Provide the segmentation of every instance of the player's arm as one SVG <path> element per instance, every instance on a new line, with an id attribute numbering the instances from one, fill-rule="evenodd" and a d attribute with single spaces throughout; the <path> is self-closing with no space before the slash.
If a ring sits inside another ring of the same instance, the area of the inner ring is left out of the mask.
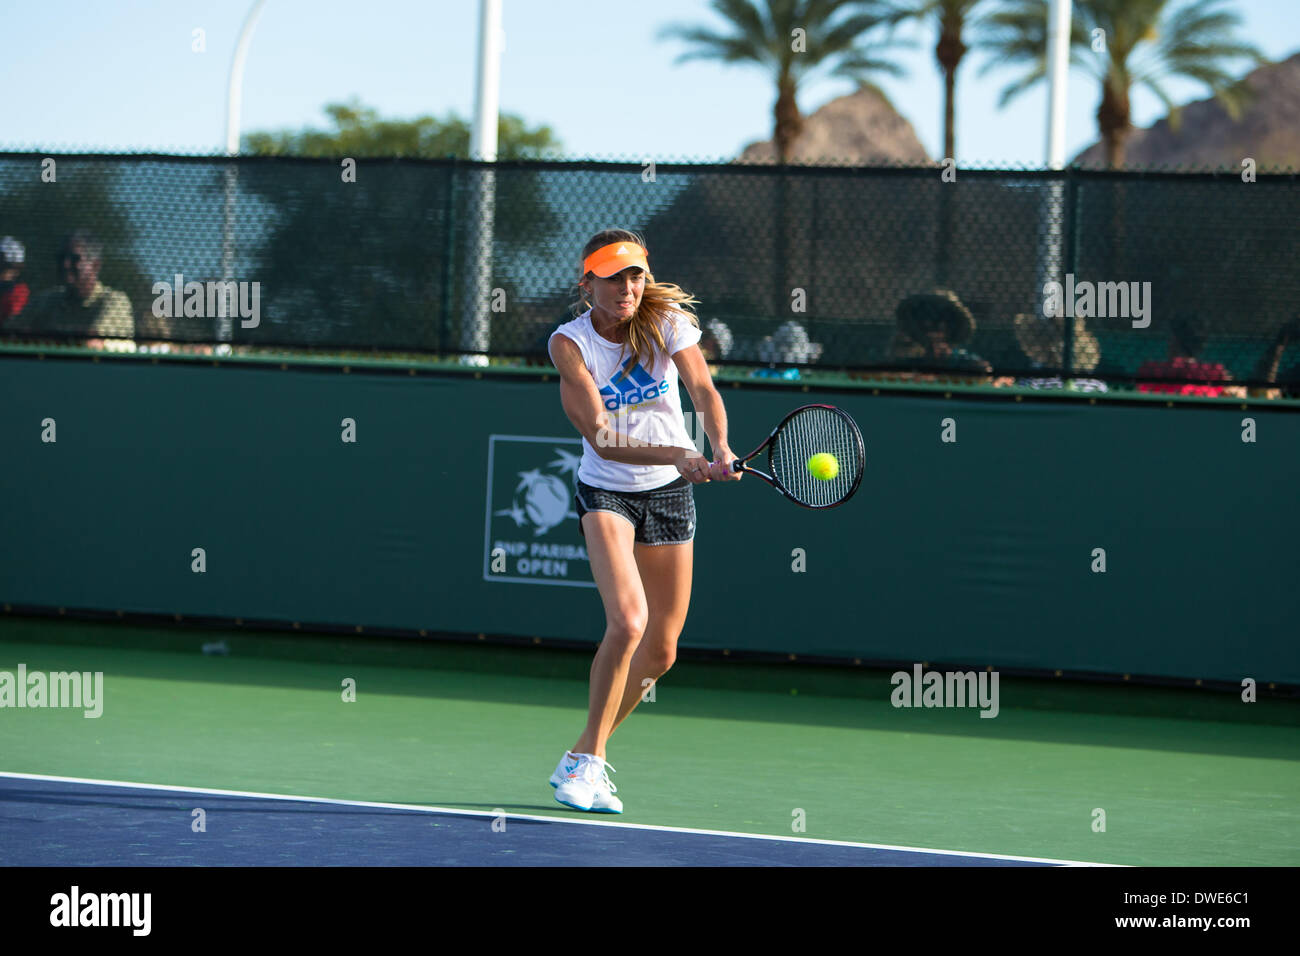
<path id="1" fill-rule="evenodd" d="M 696 411 L 700 415 L 714 455 L 714 462 L 723 464 L 712 469 L 711 477 L 717 480 L 740 480 L 742 474 L 730 471 L 730 462 L 737 457 L 731 450 L 728 443 L 728 424 L 722 399 L 713 383 L 706 360 L 698 344 L 674 352 L 672 358 L 678 369 L 681 380 L 686 387 Z"/>
<path id="2" fill-rule="evenodd" d="M 565 413 L 578 431 L 603 459 L 629 464 L 679 466 L 682 459 L 700 457 L 693 449 L 651 444 L 615 430 L 576 343 L 563 334 L 552 337 L 549 348 L 552 361 L 561 377 L 561 400 Z"/>

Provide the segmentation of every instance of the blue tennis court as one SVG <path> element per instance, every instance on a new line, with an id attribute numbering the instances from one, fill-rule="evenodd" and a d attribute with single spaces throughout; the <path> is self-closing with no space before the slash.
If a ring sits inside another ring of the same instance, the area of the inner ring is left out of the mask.
<path id="1" fill-rule="evenodd" d="M 9 866 L 743 866 L 1040 866 L 1069 862 L 693 830 L 476 811 L 99 782 L 20 774 L 0 774 L 0 863 Z M 203 811 L 204 832 L 196 832 L 196 808 Z"/>

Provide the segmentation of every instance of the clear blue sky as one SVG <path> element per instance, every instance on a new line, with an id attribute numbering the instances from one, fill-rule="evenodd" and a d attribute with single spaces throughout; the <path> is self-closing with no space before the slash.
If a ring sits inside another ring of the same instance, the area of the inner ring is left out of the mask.
<path id="1" fill-rule="evenodd" d="M 235 42 L 251 0 L 70 0 L 62 3 L 9 4 L 3 18 L 6 41 L 0 76 L 6 95 L 0 109 L 0 148 L 210 152 L 222 148 L 227 77 Z M 773 84 L 759 69 L 700 62 L 673 65 L 681 44 L 656 39 L 660 26 L 674 22 L 718 24 L 705 0 L 504 0 L 505 49 L 500 108 L 556 130 L 569 157 L 729 159 L 749 142 L 770 137 Z M 324 125 L 323 104 L 357 97 L 386 116 L 470 114 L 473 106 L 478 0 L 268 0 L 254 37 L 246 70 L 242 130 Z M 963 164 L 1043 164 L 1046 89 L 1031 91 L 1006 110 L 996 110 L 997 94 L 1014 73 L 1004 70 L 979 77 L 980 55 L 971 55 L 959 74 L 958 155 Z M 933 36 L 928 28 L 910 30 L 918 46 L 898 54 L 910 75 L 881 83 L 933 157 L 941 149 L 941 84 L 932 59 Z M 1300 50 L 1300 3 L 1295 0 L 1238 0 L 1247 38 L 1275 59 Z M 1070 157 L 1095 139 L 1096 85 L 1077 71 L 1072 77 L 1067 144 Z M 800 105 L 807 113 L 850 88 L 845 82 L 821 80 L 801 89 Z M 1133 103 L 1137 125 L 1148 125 L 1164 113 L 1156 99 L 1140 93 Z M 1205 95 L 1194 83 L 1175 83 L 1170 88 L 1180 103 Z M 193 29 L 206 32 L 206 53 L 191 51 Z"/>

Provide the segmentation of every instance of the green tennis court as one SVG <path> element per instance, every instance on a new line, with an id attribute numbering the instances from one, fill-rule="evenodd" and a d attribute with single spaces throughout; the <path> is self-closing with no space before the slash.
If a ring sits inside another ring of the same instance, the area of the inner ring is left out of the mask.
<path id="1" fill-rule="evenodd" d="M 1300 740 L 1294 703 L 1266 698 L 1248 706 L 1234 696 L 1199 690 L 1003 679 L 997 718 L 981 719 L 976 709 L 893 707 L 888 673 L 800 666 L 681 660 L 610 744 L 626 823 L 1069 861 L 1135 865 L 1296 865 L 1300 859 Z M 103 672 L 102 716 L 88 720 L 79 709 L 12 708 L 0 714 L 0 771 L 112 781 L 424 806 L 570 819 L 584 817 L 555 804 L 546 776 L 585 718 L 590 653 L 523 646 L 388 641 L 8 617 L 0 625 L 0 670 Z M 358 864 L 379 864 L 361 843 L 352 849 Z M 355 680 L 355 702 L 344 702 L 344 681 Z M 219 642 L 229 654 L 203 654 L 201 646 Z M 427 846 L 430 863 L 439 859 L 436 835 Z M 1105 811 L 1105 832 L 1095 829 L 1098 809 Z M 123 833 L 123 862 L 132 838 Z"/>

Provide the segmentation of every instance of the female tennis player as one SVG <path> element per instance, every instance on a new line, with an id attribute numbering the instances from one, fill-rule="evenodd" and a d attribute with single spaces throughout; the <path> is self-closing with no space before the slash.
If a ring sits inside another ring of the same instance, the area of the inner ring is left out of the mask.
<path id="1" fill-rule="evenodd" d="M 686 309 L 697 301 L 677 286 L 653 280 L 643 239 L 634 233 L 618 229 L 598 232 L 582 250 L 577 317 L 559 327 L 549 339 L 550 356 L 560 374 L 563 409 L 584 440 L 578 472 L 575 503 L 594 578 L 605 609 L 606 627 L 591 669 L 588 724 L 571 750 L 564 755 L 551 778 L 559 802 L 579 810 L 610 813 L 623 812 L 605 760 L 608 738 L 641 700 L 648 687 L 672 666 L 690 602 L 695 524 L 694 484 L 740 480 L 732 470 L 725 411 L 698 343 L 702 337 L 697 318 Z M 685 424 L 678 388 L 679 375 L 689 392 L 716 456 L 712 463 L 695 449 Z"/>

